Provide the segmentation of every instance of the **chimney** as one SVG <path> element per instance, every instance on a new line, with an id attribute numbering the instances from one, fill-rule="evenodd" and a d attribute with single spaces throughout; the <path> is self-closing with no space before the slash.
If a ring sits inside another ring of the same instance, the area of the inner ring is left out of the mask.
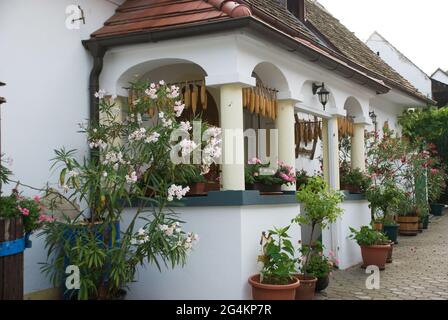
<path id="1" fill-rule="evenodd" d="M 282 3 L 286 2 L 287 9 L 297 17 L 300 21 L 305 22 L 306 15 L 305 14 L 305 0 L 281 0 Z"/>

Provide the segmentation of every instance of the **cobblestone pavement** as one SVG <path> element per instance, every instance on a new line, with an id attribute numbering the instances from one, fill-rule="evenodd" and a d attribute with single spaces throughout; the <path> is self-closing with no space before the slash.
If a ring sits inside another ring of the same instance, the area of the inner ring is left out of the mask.
<path id="1" fill-rule="evenodd" d="M 441 217 L 431 217 L 429 229 L 415 237 L 398 237 L 399 244 L 394 247 L 393 264 L 387 264 L 385 271 L 381 271 L 380 290 L 368 290 L 365 285 L 368 274 L 359 266 L 354 267 L 347 270 L 333 272 L 329 287 L 321 293 L 316 295 L 316 299 L 321 300 L 420 300 L 448 300 L 448 212 L 445 210 L 445 215 Z"/>

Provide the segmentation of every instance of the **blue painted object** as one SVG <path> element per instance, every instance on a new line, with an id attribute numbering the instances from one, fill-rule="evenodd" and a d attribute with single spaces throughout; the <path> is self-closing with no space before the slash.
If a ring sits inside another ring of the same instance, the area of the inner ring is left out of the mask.
<path id="1" fill-rule="evenodd" d="M 25 236 L 25 248 L 30 249 L 28 248 L 32 248 L 32 241 L 29 239 L 32 233 L 26 233 Z"/>
<path id="2" fill-rule="evenodd" d="M 103 231 L 107 234 L 111 235 L 108 244 L 109 248 L 115 247 L 119 247 L 120 243 L 120 222 L 118 221 L 105 226 L 106 225 L 97 225 L 93 227 L 93 231 L 95 233 L 95 237 L 100 241 L 103 242 L 104 238 Z M 76 227 L 68 226 L 64 231 L 64 238 L 74 244 L 77 238 L 82 236 L 83 233 L 87 232 L 91 232 L 92 230 L 89 230 L 89 226 L 85 225 L 77 225 Z M 70 300 L 77 296 L 76 295 L 78 290 L 74 289 L 68 290 L 65 285 L 67 273 L 62 280 L 61 286 L 64 300 Z M 71 264 L 69 257 L 65 256 L 64 259 L 64 270 Z M 109 275 L 107 271 L 103 278 L 108 279 Z M 113 234 L 116 237 L 112 237 Z"/>
<path id="3" fill-rule="evenodd" d="M 14 254 L 22 253 L 25 249 L 25 237 L 17 239 L 11 241 L 1 242 L 0 243 L 0 257 L 7 256 L 16 255 Z"/>

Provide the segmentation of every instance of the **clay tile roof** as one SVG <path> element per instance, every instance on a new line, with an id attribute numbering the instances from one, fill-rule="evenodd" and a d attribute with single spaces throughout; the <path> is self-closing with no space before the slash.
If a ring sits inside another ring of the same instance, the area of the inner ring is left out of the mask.
<path id="1" fill-rule="evenodd" d="M 401 89 L 423 101 L 430 102 L 430 100 L 421 93 L 409 82 L 378 56 L 363 42 L 352 32 L 348 29 L 337 19 L 333 16 L 319 4 L 310 0 L 306 0 L 307 20 L 310 23 L 341 53 L 354 62 L 364 67 L 373 72 L 392 86 Z"/>
<path id="2" fill-rule="evenodd" d="M 92 38 L 96 38 L 150 30 L 179 25 L 213 21 L 251 15 L 250 8 L 233 1 L 222 0 L 128 0 L 117 9 L 115 14 L 105 22 L 104 26 L 92 34 Z"/>

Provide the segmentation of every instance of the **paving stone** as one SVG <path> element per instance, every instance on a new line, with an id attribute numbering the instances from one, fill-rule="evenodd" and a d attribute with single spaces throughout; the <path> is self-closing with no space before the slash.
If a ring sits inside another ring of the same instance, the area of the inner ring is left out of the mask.
<path id="1" fill-rule="evenodd" d="M 386 266 L 386 270 L 381 272 L 380 285 L 380 290 L 367 290 L 365 283 L 367 275 L 359 265 L 343 271 L 335 271 L 331 277 L 330 284 L 323 294 L 318 294 L 315 299 L 324 300 L 426 300 L 448 300 L 448 257 L 448 233 L 444 231 L 448 229 L 448 214 L 442 217 L 431 218 L 430 229 L 415 237 L 399 237 L 399 244 L 394 247 L 394 262 Z"/>

